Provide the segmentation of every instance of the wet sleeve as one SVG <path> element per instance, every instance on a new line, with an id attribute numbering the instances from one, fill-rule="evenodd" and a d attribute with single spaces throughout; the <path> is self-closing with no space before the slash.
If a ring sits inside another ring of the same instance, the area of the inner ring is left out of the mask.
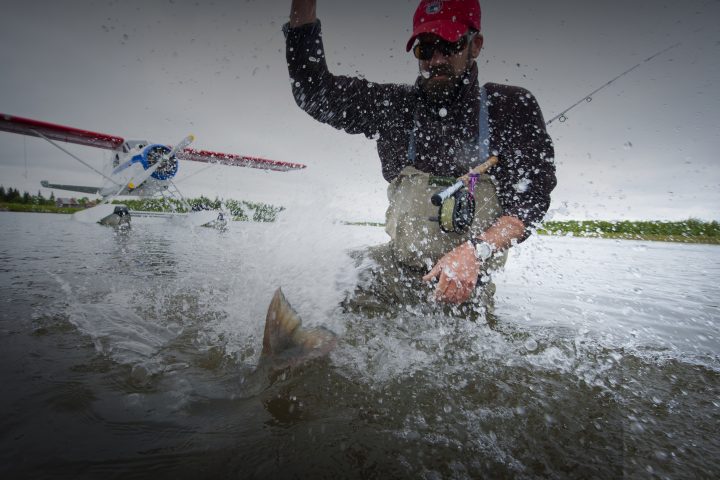
<path id="1" fill-rule="evenodd" d="M 283 29 L 286 36 L 286 56 L 293 95 L 297 105 L 317 120 L 352 134 L 364 134 L 370 138 L 375 137 L 386 128 L 390 120 L 393 108 L 397 108 L 396 91 L 399 86 L 388 84 L 376 84 L 365 79 L 331 74 L 327 66 L 326 55 L 322 40 L 320 20 L 314 23 L 291 28 L 286 24 Z"/>
<path id="2" fill-rule="evenodd" d="M 506 98 L 504 108 L 504 125 L 498 125 L 499 129 L 495 134 L 500 138 L 500 161 L 495 173 L 498 184 L 499 199 L 503 210 L 503 215 L 513 216 L 522 220 L 526 227 L 525 236 L 519 241 L 523 241 L 531 234 L 531 229 L 541 222 L 550 205 L 551 193 L 557 183 L 556 179 L 554 157 L 554 147 L 551 139 L 547 132 L 543 116 L 535 97 L 526 90 L 518 88 Z"/>

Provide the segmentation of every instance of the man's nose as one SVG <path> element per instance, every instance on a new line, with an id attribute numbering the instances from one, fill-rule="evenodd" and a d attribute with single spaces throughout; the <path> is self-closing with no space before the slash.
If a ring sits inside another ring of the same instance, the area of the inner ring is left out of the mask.
<path id="1" fill-rule="evenodd" d="M 433 55 L 430 60 L 430 65 L 432 66 L 441 65 L 447 63 L 447 57 L 440 52 L 439 49 L 435 49 L 433 53 Z"/>

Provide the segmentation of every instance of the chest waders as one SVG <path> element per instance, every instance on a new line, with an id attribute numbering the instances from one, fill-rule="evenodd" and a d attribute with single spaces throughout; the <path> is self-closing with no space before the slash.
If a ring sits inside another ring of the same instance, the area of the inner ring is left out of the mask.
<path id="1" fill-rule="evenodd" d="M 417 155 L 414 129 L 410 134 L 408 154 L 411 165 L 404 168 L 388 187 L 387 192 L 389 204 L 386 214 L 386 231 L 391 239 L 391 246 L 395 260 L 409 267 L 429 269 L 444 255 L 463 242 L 478 236 L 495 222 L 502 212 L 497 196 L 496 187 L 487 175 L 482 175 L 476 183 L 474 190 L 476 206 L 472 224 L 468 230 L 463 233 L 449 232 L 442 231 L 438 222 L 429 220 L 438 214 L 438 207 L 431 203 L 431 197 L 439 190 L 456 182 L 456 178 L 438 177 L 422 172 L 413 166 Z M 487 98 L 487 93 L 484 87 L 480 89 L 479 132 L 477 145 L 468 145 L 455 157 L 467 170 L 485 161 L 489 155 L 489 128 Z M 484 273 L 502 267 L 506 261 L 507 252 L 495 255 L 483 265 Z"/>

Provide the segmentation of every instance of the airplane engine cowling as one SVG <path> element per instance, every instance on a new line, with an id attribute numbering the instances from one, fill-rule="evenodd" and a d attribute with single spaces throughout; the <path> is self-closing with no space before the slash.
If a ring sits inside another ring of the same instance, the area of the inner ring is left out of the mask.
<path id="1" fill-rule="evenodd" d="M 159 161 L 164 161 L 151 176 L 157 180 L 167 180 L 173 178 L 177 173 L 179 165 L 175 156 L 170 157 L 169 159 L 163 160 L 163 155 L 164 156 L 171 152 L 171 148 L 164 145 L 154 144 L 144 148 L 141 155 L 142 157 L 141 161 L 144 169 L 146 170 L 154 165 Z"/>

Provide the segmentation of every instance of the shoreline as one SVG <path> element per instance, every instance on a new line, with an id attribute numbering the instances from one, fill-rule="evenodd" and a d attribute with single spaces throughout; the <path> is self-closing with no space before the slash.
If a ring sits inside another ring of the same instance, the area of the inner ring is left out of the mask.
<path id="1" fill-rule="evenodd" d="M 662 242 L 716 245 L 720 245 L 720 236 L 694 235 L 684 233 L 678 234 L 652 234 L 592 231 L 588 232 L 557 229 L 551 230 L 539 229 L 536 234 L 545 236 L 591 238 Z M 60 207 L 49 205 L 16 204 L 8 203 L 0 203 L 0 212 L 33 213 L 70 214 L 83 210 L 82 208 Z M 384 223 L 374 222 L 340 222 L 345 225 L 354 226 L 384 227 Z M 676 222 L 656 222 L 660 223 L 678 223 Z M 646 222 L 628 222 L 631 223 L 648 223 Z"/>

